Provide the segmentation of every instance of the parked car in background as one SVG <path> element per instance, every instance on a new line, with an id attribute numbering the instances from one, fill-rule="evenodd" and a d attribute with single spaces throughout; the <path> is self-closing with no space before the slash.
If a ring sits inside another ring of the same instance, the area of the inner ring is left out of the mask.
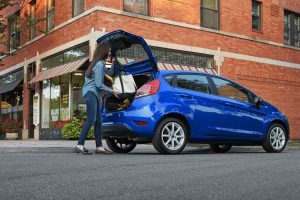
<path id="1" fill-rule="evenodd" d="M 108 94 L 103 97 L 104 105 L 102 109 L 103 117 L 103 134 L 110 149 L 118 153 L 129 153 L 139 144 L 152 142 L 155 148 L 159 153 L 170 154 L 177 154 L 183 150 L 187 142 L 208 144 L 213 152 L 223 153 L 228 151 L 234 145 L 261 145 L 266 152 L 279 152 L 283 151 L 289 138 L 289 125 L 288 120 L 282 112 L 244 87 L 226 78 L 212 74 L 187 71 L 158 71 L 156 60 L 144 39 L 138 36 L 122 31 L 115 31 L 98 39 L 97 43 L 110 42 L 112 46 L 112 54 L 116 57 L 115 74 L 125 73 L 133 75 L 137 88 L 136 95 L 127 100 L 127 107 L 122 106 L 123 102 Z"/>

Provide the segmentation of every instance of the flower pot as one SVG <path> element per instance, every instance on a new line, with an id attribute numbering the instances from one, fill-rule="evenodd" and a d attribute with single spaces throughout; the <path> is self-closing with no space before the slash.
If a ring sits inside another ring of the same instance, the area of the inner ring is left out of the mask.
<path id="1" fill-rule="evenodd" d="M 14 140 L 18 139 L 18 133 L 6 133 L 6 139 L 9 140 Z"/>

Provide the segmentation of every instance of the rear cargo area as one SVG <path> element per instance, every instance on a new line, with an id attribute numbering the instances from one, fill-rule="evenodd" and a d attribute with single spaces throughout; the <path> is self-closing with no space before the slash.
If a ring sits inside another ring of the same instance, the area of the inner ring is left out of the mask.
<path id="1" fill-rule="evenodd" d="M 111 112 L 124 110 L 128 108 L 131 104 L 133 102 L 135 94 L 130 97 L 126 99 L 121 101 L 115 97 L 109 94 L 108 93 L 105 97 L 104 95 L 104 104 L 106 112 Z M 134 80 L 137 87 L 137 89 L 138 89 L 148 82 L 152 80 L 152 76 L 151 73 L 144 73 L 142 74 L 137 74 L 133 75 Z"/>

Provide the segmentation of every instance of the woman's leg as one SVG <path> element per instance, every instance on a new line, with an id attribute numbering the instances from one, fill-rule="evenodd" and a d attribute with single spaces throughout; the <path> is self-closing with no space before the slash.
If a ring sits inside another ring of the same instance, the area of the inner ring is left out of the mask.
<path id="1" fill-rule="evenodd" d="M 84 145 L 85 140 L 88 133 L 91 128 L 91 126 L 95 124 L 97 111 L 97 98 L 95 94 L 91 92 L 89 92 L 84 96 L 84 100 L 86 104 L 87 108 L 87 118 L 83 126 L 80 137 L 78 141 L 78 145 Z"/>
<path id="2" fill-rule="evenodd" d="M 102 146 L 101 136 L 102 126 L 102 118 L 101 114 L 102 100 L 98 98 L 97 99 L 97 107 L 96 112 L 97 110 L 96 117 L 96 121 L 94 125 L 94 133 L 95 137 L 96 147 L 97 148 Z"/>

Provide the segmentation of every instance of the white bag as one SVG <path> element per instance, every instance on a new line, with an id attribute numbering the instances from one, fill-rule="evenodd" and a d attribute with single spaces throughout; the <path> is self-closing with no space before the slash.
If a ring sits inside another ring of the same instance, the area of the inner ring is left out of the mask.
<path id="1" fill-rule="evenodd" d="M 132 75 L 130 74 L 128 75 L 120 75 L 115 78 L 112 85 L 114 91 L 118 92 L 119 93 L 135 93 L 137 88 L 134 80 Z"/>

